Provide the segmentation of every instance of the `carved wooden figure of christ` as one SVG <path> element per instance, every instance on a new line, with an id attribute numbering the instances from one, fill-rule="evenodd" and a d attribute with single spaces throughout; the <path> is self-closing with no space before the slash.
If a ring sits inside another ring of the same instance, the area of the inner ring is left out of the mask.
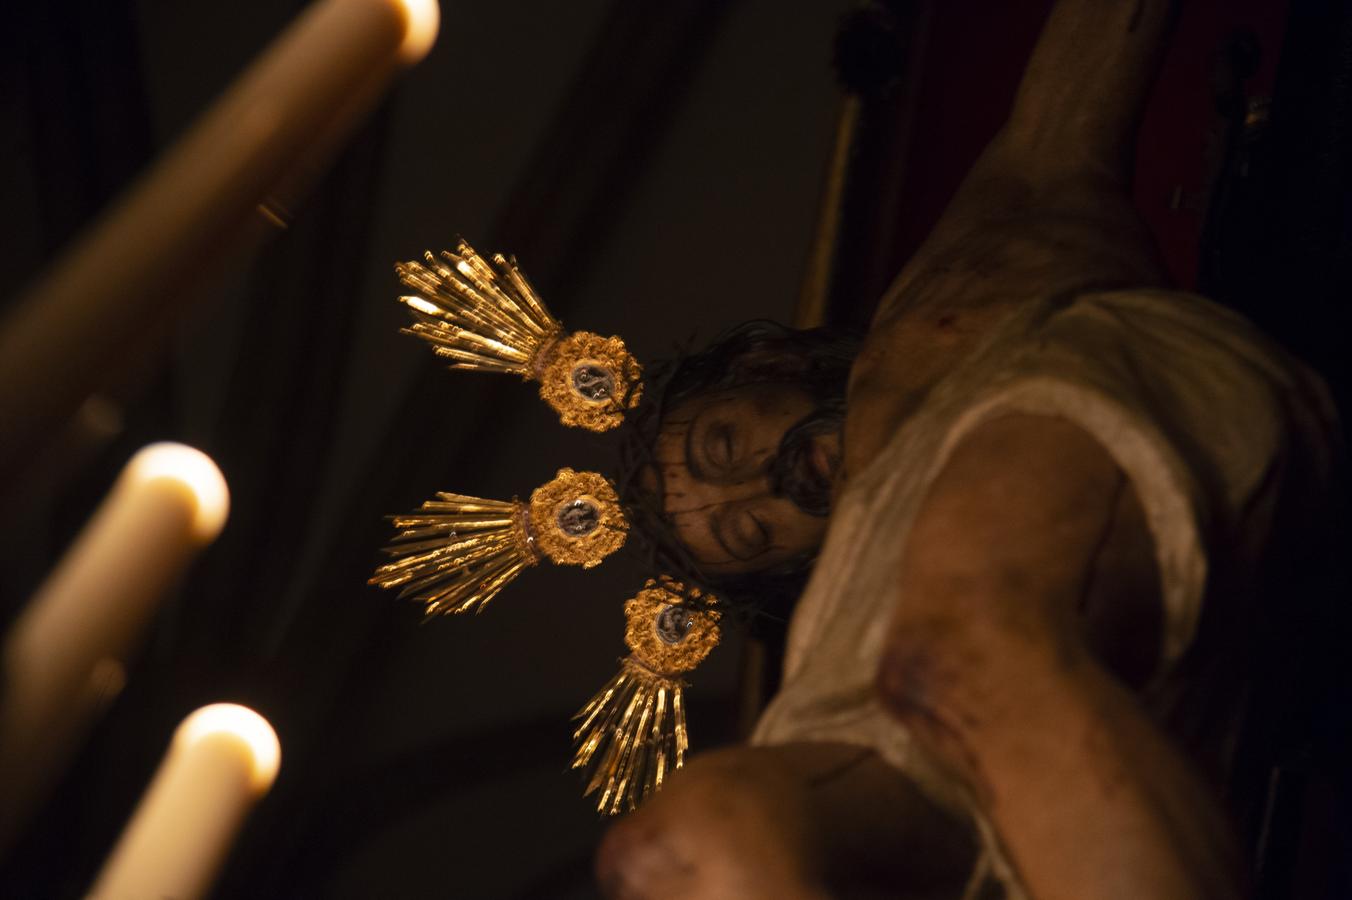
<path id="1" fill-rule="evenodd" d="M 851 373 L 841 448 L 843 459 L 824 544 L 790 628 L 785 681 L 748 745 L 697 757 L 661 794 L 611 828 L 598 851 L 597 875 L 608 897 L 829 897 L 867 888 L 886 896 L 1088 898 L 1239 897 L 1244 891 L 1244 864 L 1214 783 L 1223 764 L 1174 738 L 1162 710 L 1175 697 L 1207 608 L 1239 607 L 1274 537 L 1272 509 L 1318 495 L 1327 467 L 1331 416 L 1319 381 L 1235 316 L 1200 298 L 1166 289 L 1152 241 L 1129 200 L 1134 136 L 1176 11 L 1168 0 L 1060 0 L 1043 28 L 1005 124 L 967 176 L 939 223 L 885 296 Z M 671 412 L 689 430 L 720 396 Z M 699 480 L 667 473 L 668 508 L 695 494 L 674 492 Z"/>

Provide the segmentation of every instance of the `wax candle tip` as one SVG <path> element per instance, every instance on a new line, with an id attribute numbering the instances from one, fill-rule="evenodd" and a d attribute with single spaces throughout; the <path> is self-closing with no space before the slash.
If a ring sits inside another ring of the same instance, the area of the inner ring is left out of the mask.
<path id="1" fill-rule="evenodd" d="M 126 477 L 140 483 L 165 478 L 179 482 L 192 494 L 195 505 L 193 524 L 193 535 L 204 544 L 214 539 L 224 526 L 229 510 L 229 490 L 223 475 L 212 459 L 201 451 L 183 444 L 163 442 L 146 446 L 133 457 L 126 468 Z"/>
<path id="2" fill-rule="evenodd" d="M 399 49 L 400 58 L 407 64 L 412 64 L 421 60 L 433 46 L 439 29 L 440 19 L 439 5 L 437 0 L 394 0 L 402 10 L 406 19 L 406 29 L 404 39 Z"/>
<path id="3" fill-rule="evenodd" d="M 218 703 L 201 707 L 185 718 L 175 734 L 174 744 L 185 747 L 210 736 L 224 733 L 238 738 L 249 750 L 252 763 L 252 784 L 261 793 L 269 789 L 280 767 L 280 744 L 274 729 L 263 716 L 245 706 L 229 703 Z"/>

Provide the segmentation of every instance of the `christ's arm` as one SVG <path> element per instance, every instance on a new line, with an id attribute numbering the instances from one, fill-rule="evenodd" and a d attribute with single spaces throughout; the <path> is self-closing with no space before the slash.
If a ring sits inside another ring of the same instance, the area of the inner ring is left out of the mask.
<path id="1" fill-rule="evenodd" d="M 1038 900 L 1151 897 L 1160 900 L 1240 896 L 1241 877 L 1230 830 L 1213 796 L 1170 740 L 1152 723 L 1132 693 L 1102 666 L 1089 646 L 1079 616 L 1122 491 L 1131 489 L 1109 455 L 1087 434 L 1062 419 L 1013 414 L 982 425 L 963 440 L 930 490 L 907 545 L 898 583 L 899 602 L 878 678 L 879 691 L 893 713 L 931 753 L 969 786 L 977 808 L 991 821 L 1022 882 Z"/>
<path id="2" fill-rule="evenodd" d="M 1138 287 L 1164 278 L 1153 241 L 1130 202 L 1137 130 L 1176 16 L 1177 0 L 1059 0 L 1046 21 L 1021 80 L 1008 119 L 973 166 L 923 245 L 906 265 L 877 312 L 875 327 L 902 315 L 934 308 L 945 313 L 1123 283 Z M 1019 296 L 1010 297 L 1010 281 Z"/>
<path id="3" fill-rule="evenodd" d="M 1061 0 L 1052 9 L 1021 80 L 1010 115 L 965 178 L 924 243 L 908 261 L 881 302 L 851 377 L 846 472 L 861 472 L 930 389 L 1010 313 L 1028 305 L 1064 300 L 1095 290 L 1159 286 L 1167 280 L 1153 237 L 1133 205 L 1130 192 L 1137 129 L 1175 18 L 1175 0 Z"/>

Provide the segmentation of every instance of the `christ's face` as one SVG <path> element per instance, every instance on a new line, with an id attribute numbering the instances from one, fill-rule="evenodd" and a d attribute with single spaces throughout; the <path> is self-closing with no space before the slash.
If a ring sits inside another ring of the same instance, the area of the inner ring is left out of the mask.
<path id="1" fill-rule="evenodd" d="M 812 397 L 792 386 L 770 384 L 739 387 L 711 393 L 680 403 L 665 418 L 654 449 L 662 474 L 664 509 L 678 537 L 704 569 L 713 575 L 761 571 L 815 552 L 824 537 L 828 506 L 840 467 L 840 439 L 837 429 L 785 444 L 785 434 L 816 411 Z"/>

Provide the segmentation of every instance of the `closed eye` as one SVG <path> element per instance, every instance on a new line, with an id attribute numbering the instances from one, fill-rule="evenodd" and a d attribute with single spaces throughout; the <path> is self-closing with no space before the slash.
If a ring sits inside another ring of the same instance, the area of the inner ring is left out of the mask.
<path id="1" fill-rule="evenodd" d="M 749 511 L 729 512 L 723 508 L 714 510 L 708 519 L 709 529 L 716 543 L 731 558 L 740 561 L 749 561 L 767 552 L 772 547 L 770 530 L 760 518 Z"/>
<path id="2" fill-rule="evenodd" d="M 705 430 L 701 443 L 702 454 L 709 470 L 728 474 L 733 468 L 736 458 L 736 448 L 735 431 L 731 423 L 720 422 L 709 425 Z"/>
<path id="3" fill-rule="evenodd" d="M 735 448 L 733 427 L 727 424 L 721 424 L 715 430 L 715 445 L 720 465 L 727 469 L 732 469 L 735 457 L 734 448 Z"/>
<path id="4" fill-rule="evenodd" d="M 745 560 L 753 558 L 766 552 L 772 546 L 772 534 L 764 520 L 752 512 L 748 511 L 738 517 L 736 546 L 740 553 L 738 557 Z"/>

